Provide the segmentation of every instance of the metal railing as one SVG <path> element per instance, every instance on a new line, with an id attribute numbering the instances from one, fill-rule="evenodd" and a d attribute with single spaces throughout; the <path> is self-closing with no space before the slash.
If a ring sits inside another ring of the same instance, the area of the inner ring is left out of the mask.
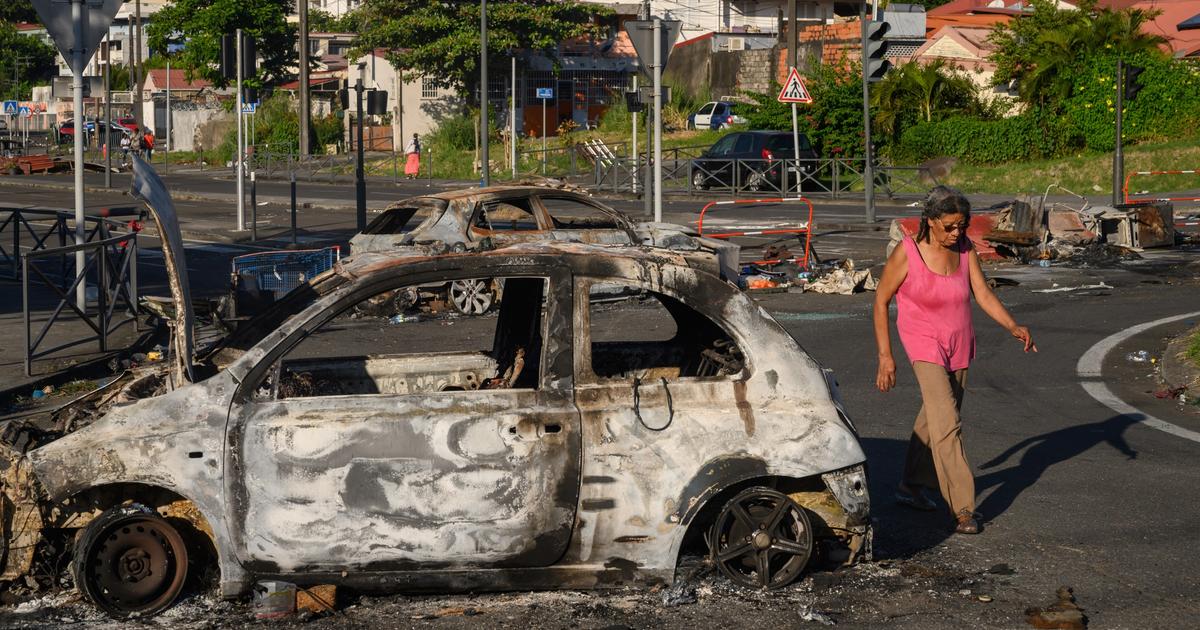
<path id="1" fill-rule="evenodd" d="M 137 276 L 137 231 L 124 234 L 107 236 L 76 245 L 42 249 L 21 253 L 22 291 L 22 309 L 25 332 L 25 374 L 31 377 L 33 360 L 91 341 L 98 341 L 99 352 L 108 352 L 108 337 L 116 327 L 133 321 L 135 330 L 139 330 Z M 52 347 L 40 349 L 52 327 L 65 315 L 71 314 L 87 324 L 94 334 L 61 343 Z M 35 336 L 33 330 L 30 293 L 33 279 L 50 289 L 58 298 L 57 304 Z M 41 259 L 70 256 L 81 251 L 86 253 L 82 269 L 68 285 L 65 277 L 54 279 L 35 263 Z M 88 303 L 82 309 L 76 302 L 76 289 L 80 284 L 93 282 L 96 289 L 94 315 Z M 124 318 L 113 318 L 121 304 Z"/>
<path id="2" fill-rule="evenodd" d="M 74 241 L 74 212 L 56 208 L 34 207 L 0 207 L 0 277 L 6 275 L 13 280 L 20 278 L 19 257 L 22 250 L 36 251 L 47 249 L 55 240 L 59 249 Z M 99 216 L 85 216 L 85 240 L 90 241 L 98 238 L 109 238 L 111 229 L 126 227 L 116 217 L 138 218 L 143 212 L 135 206 L 104 208 Z M 60 257 L 60 272 L 65 278 L 69 257 L 62 253 Z"/>
<path id="3" fill-rule="evenodd" d="M 727 160 L 687 157 L 682 151 L 670 157 L 664 151 L 663 176 L 664 192 L 696 194 L 705 191 L 723 192 L 731 196 L 772 194 L 785 195 L 800 193 L 807 195 L 826 195 L 835 198 L 858 193 L 864 188 L 864 158 L 769 159 L 737 159 Z M 939 183 L 930 171 L 921 167 L 876 164 L 874 178 L 876 190 L 890 198 L 903 194 L 922 194 Z M 638 191 L 647 174 L 647 161 L 626 158 L 598 162 L 593 165 L 593 184 L 597 189 L 617 192 Z"/>

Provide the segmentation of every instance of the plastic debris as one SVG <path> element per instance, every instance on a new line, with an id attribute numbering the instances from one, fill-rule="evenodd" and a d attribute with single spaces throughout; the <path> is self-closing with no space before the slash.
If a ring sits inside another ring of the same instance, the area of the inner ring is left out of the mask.
<path id="1" fill-rule="evenodd" d="M 876 281 L 869 270 L 856 271 L 854 261 L 848 258 L 838 267 L 826 274 L 806 284 L 805 290 L 821 293 L 848 295 L 863 291 L 873 291 L 876 287 Z"/>
<path id="2" fill-rule="evenodd" d="M 296 600 L 296 585 L 290 582 L 278 581 L 260 581 L 253 586 L 253 600 L 252 604 L 255 617 L 259 619 L 266 619 L 286 616 L 295 612 Z"/>
<path id="3" fill-rule="evenodd" d="M 835 625 L 834 620 L 825 614 L 815 610 L 810 605 L 802 605 L 799 610 L 800 618 L 803 621 L 809 621 L 818 623 L 822 625 L 830 626 Z"/>
<path id="4" fill-rule="evenodd" d="M 1134 351 L 1126 355 L 1126 359 L 1131 362 L 1140 363 L 1148 362 L 1151 358 L 1150 353 L 1144 350 Z"/>
<path id="5" fill-rule="evenodd" d="M 158 361 L 163 359 L 163 353 L 159 351 L 151 351 L 146 354 L 146 358 L 150 361 Z"/>
<path id="6" fill-rule="evenodd" d="M 38 399 L 42 398 L 46 395 L 41 389 L 37 389 L 32 391 L 31 397 L 34 399 Z"/>
<path id="7" fill-rule="evenodd" d="M 1113 289 L 1114 287 L 1103 282 L 1095 284 L 1062 287 L 1058 287 L 1047 289 L 1033 290 L 1034 293 L 1052 293 L 1069 292 L 1089 290 L 1094 290 Z"/>
<path id="8" fill-rule="evenodd" d="M 407 314 L 401 314 L 403 313 L 394 315 L 388 319 L 389 324 L 394 325 L 405 323 L 409 323 L 421 321 L 420 315 L 416 314 Z"/>
<path id="9" fill-rule="evenodd" d="M 993 601 L 993 597 L 985 594 L 980 594 L 977 599 L 981 602 L 985 603 L 989 603 Z"/>

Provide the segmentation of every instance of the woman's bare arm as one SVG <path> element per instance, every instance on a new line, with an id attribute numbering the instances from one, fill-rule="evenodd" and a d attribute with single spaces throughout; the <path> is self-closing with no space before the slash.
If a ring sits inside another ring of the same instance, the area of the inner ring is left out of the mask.
<path id="1" fill-rule="evenodd" d="M 971 288 L 976 301 L 984 312 L 1012 335 L 1023 343 L 1025 352 L 1037 352 L 1037 348 L 1028 329 L 1018 324 L 1001 302 L 987 283 L 976 251 L 972 249 L 969 255 L 969 267 Z"/>
<path id="2" fill-rule="evenodd" d="M 908 260 L 903 244 L 898 244 L 889 257 L 876 288 L 873 315 L 874 329 L 878 355 L 877 386 L 880 391 L 887 392 L 895 385 L 895 364 L 891 344 L 889 321 L 889 307 L 891 301 L 907 274 Z"/>

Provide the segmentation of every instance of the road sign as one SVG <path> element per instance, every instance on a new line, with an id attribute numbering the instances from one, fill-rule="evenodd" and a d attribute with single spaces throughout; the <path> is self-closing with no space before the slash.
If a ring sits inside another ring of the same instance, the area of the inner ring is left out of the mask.
<path id="1" fill-rule="evenodd" d="M 95 52 L 102 37 L 108 30 L 116 14 L 125 0 L 87 0 L 83 3 L 84 21 L 81 40 L 77 42 L 71 7 L 60 0 L 31 0 L 37 13 L 64 59 L 73 72 L 81 74 Z M 82 60 L 77 63 L 73 51 L 79 47 L 83 50 Z"/>
<path id="2" fill-rule="evenodd" d="M 7 100 L 3 102 L 3 113 L 7 115 L 17 115 L 19 107 L 18 101 L 14 100 Z"/>
<path id="3" fill-rule="evenodd" d="M 254 114 L 258 105 L 258 102 L 248 102 L 243 104 L 242 109 L 242 114 Z"/>
<path id="4" fill-rule="evenodd" d="M 813 100 L 803 81 L 797 69 L 792 67 L 789 76 L 778 96 L 777 100 L 782 103 L 802 103 L 811 104 Z"/>
<path id="5" fill-rule="evenodd" d="M 18 115 L 25 118 L 32 118 L 32 111 L 30 107 L 26 106 L 23 106 L 18 109 Z"/>
<path id="6" fill-rule="evenodd" d="M 627 32 L 638 56 L 641 68 L 648 73 L 654 58 L 653 29 L 653 20 L 631 20 L 625 22 Z M 661 20 L 659 63 L 665 68 L 681 29 L 681 22 L 674 20 Z"/>
<path id="7" fill-rule="evenodd" d="M 549 100 L 554 99 L 554 88 L 536 88 L 536 95 L 538 99 L 545 99 Z"/>

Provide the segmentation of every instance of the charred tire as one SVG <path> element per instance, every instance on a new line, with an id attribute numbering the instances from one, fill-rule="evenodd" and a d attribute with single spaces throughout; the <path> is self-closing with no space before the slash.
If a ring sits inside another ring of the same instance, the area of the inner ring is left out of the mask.
<path id="1" fill-rule="evenodd" d="M 774 589 L 788 585 L 801 574 L 812 556 L 814 545 L 811 525 L 806 511 L 786 495 L 770 488 L 755 486 L 738 493 L 724 507 L 710 529 L 709 538 L 710 558 L 724 575 L 740 586 L 756 589 Z"/>
<path id="2" fill-rule="evenodd" d="M 153 510 L 143 505 L 134 503 L 109 509 L 85 527 L 74 551 L 72 569 L 77 587 L 85 597 L 113 618 L 122 619 L 151 616 L 169 608 L 183 589 L 188 571 L 188 555 L 183 539 L 175 528 Z"/>
<path id="3" fill-rule="evenodd" d="M 458 312 L 465 315 L 481 315 L 490 310 L 495 301 L 495 293 L 492 288 L 490 281 L 476 278 L 451 282 L 448 288 L 449 301 L 454 309 Z"/>

